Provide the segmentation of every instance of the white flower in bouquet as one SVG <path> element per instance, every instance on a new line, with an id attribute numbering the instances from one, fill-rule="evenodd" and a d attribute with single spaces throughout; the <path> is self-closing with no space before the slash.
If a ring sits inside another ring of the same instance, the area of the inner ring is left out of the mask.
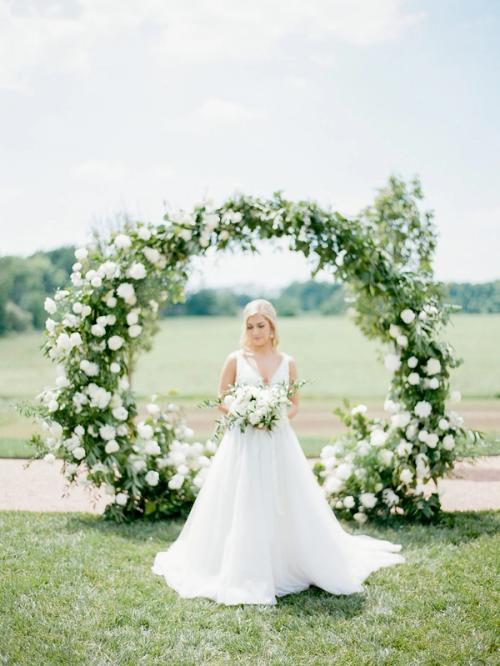
<path id="1" fill-rule="evenodd" d="M 441 370 L 441 364 L 439 360 L 435 358 L 429 358 L 425 367 L 425 370 L 428 375 L 433 375 L 438 374 Z"/>
<path id="2" fill-rule="evenodd" d="M 450 397 L 451 401 L 456 402 L 460 402 L 461 400 L 461 392 L 458 390 L 454 390 L 453 392 L 452 390 Z"/>
<path id="3" fill-rule="evenodd" d="M 408 344 L 408 340 L 407 336 L 403 335 L 399 335 L 396 340 L 398 345 L 402 347 L 406 347 Z"/>
<path id="4" fill-rule="evenodd" d="M 359 455 L 363 456 L 367 455 L 370 451 L 371 448 L 369 442 L 366 440 L 360 440 L 356 446 L 356 450 Z"/>
<path id="5" fill-rule="evenodd" d="M 393 453 L 391 450 L 387 449 L 381 449 L 378 454 L 378 458 L 381 464 L 385 466 L 389 466 L 391 462 L 393 457 Z"/>
<path id="6" fill-rule="evenodd" d="M 120 364 L 116 362 L 112 362 L 110 365 L 110 370 L 113 374 L 117 374 L 120 372 L 121 368 Z"/>
<path id="7" fill-rule="evenodd" d="M 399 356 L 395 354 L 390 353 L 385 356 L 384 360 L 384 364 L 387 369 L 393 372 L 397 371 L 401 365 L 401 361 Z"/>
<path id="8" fill-rule="evenodd" d="M 438 379 L 435 377 L 431 377 L 433 378 L 427 379 L 425 381 L 425 385 L 426 387 L 434 390 L 439 388 L 440 384 Z"/>
<path id="9" fill-rule="evenodd" d="M 415 312 L 408 308 L 403 310 L 400 314 L 402 320 L 407 324 L 411 324 L 415 318 Z"/>
<path id="10" fill-rule="evenodd" d="M 411 385 L 418 385 L 420 382 L 420 376 L 417 372 L 413 372 L 408 375 L 408 383 Z"/>
<path id="11" fill-rule="evenodd" d="M 405 433 L 406 437 L 406 438 L 410 440 L 414 438 L 417 434 L 418 429 L 416 424 L 414 423 L 410 423 L 406 429 Z"/>
<path id="12" fill-rule="evenodd" d="M 155 403 L 150 403 L 146 405 L 146 409 L 149 414 L 153 416 L 155 416 L 159 415 L 160 411 L 160 406 Z"/>
<path id="13" fill-rule="evenodd" d="M 391 399 L 387 398 L 384 402 L 384 410 L 390 413 L 394 413 L 398 411 L 400 407 L 399 403 L 394 401 Z"/>
<path id="14" fill-rule="evenodd" d="M 84 458 L 86 454 L 86 452 L 84 448 L 80 446 L 75 448 L 74 448 L 72 452 L 74 457 L 78 460 L 80 460 Z"/>
<path id="15" fill-rule="evenodd" d="M 107 343 L 109 348 L 113 351 L 115 351 L 121 348 L 124 342 L 124 340 L 121 336 L 117 335 L 114 335 L 109 338 Z"/>
<path id="16" fill-rule="evenodd" d="M 453 427 L 459 427 L 463 425 L 463 417 L 454 411 L 450 411 L 447 415 L 450 423 Z"/>
<path id="17" fill-rule="evenodd" d="M 50 453 L 45 454 L 44 459 L 47 463 L 52 464 L 54 463 L 56 458 L 55 458 L 54 454 L 49 452 Z"/>
<path id="18" fill-rule="evenodd" d="M 391 423 L 394 427 L 401 428 L 405 428 L 409 423 L 411 419 L 411 415 L 409 411 L 404 411 L 397 414 L 394 414 L 391 418 Z"/>
<path id="19" fill-rule="evenodd" d="M 345 481 L 350 477 L 353 471 L 353 466 L 348 463 L 341 463 L 335 470 L 335 475 L 337 478 Z"/>
<path id="20" fill-rule="evenodd" d="M 426 443 L 428 439 L 429 434 L 427 430 L 423 429 L 419 431 L 418 436 L 419 441 Z"/>
<path id="21" fill-rule="evenodd" d="M 350 410 L 351 415 L 355 415 L 359 413 L 364 414 L 367 410 L 367 406 L 363 404 L 359 404 L 354 407 Z"/>
<path id="22" fill-rule="evenodd" d="M 452 450 L 455 446 L 455 440 L 453 436 L 454 435 L 448 434 L 443 438 L 442 443 L 444 449 L 447 450 Z"/>
<path id="23" fill-rule="evenodd" d="M 387 488 L 383 490 L 382 495 L 384 503 L 388 506 L 391 507 L 395 505 L 399 502 L 399 498 L 397 494 L 390 488 Z"/>
<path id="24" fill-rule="evenodd" d="M 323 486 L 325 494 L 337 494 L 344 486 L 344 481 L 341 479 L 333 476 L 329 476 L 325 481 Z"/>
<path id="25" fill-rule="evenodd" d="M 57 306 L 56 302 L 52 299 L 48 297 L 47 297 L 44 302 L 44 309 L 50 314 L 54 314 L 57 310 Z"/>
<path id="26" fill-rule="evenodd" d="M 111 454 L 116 452 L 120 449 L 118 442 L 114 439 L 110 439 L 105 446 L 105 449 L 106 453 Z"/>
<path id="27" fill-rule="evenodd" d="M 353 496 L 346 496 L 343 501 L 344 508 L 351 509 L 355 506 L 355 501 Z"/>
<path id="28" fill-rule="evenodd" d="M 366 514 L 361 512 L 358 512 L 353 515 L 354 520 L 360 524 L 364 524 L 367 520 L 367 518 Z"/>
<path id="29" fill-rule="evenodd" d="M 97 376 L 99 373 L 99 367 L 96 363 L 90 362 L 84 359 L 80 363 L 79 368 L 88 376 Z"/>
<path id="30" fill-rule="evenodd" d="M 105 440 L 111 440 L 115 438 L 116 436 L 116 429 L 112 426 L 108 424 L 99 427 L 99 435 Z"/>
<path id="31" fill-rule="evenodd" d="M 412 356 L 408 358 L 407 363 L 408 367 L 412 368 L 411 369 L 415 368 L 418 364 L 418 359 L 414 356 Z"/>
<path id="32" fill-rule="evenodd" d="M 407 468 L 405 468 L 400 472 L 399 476 L 400 480 L 405 484 L 409 484 L 412 480 L 413 478 L 413 474 L 411 470 Z"/>
<path id="33" fill-rule="evenodd" d="M 185 480 L 185 479 L 184 475 L 179 474 L 175 474 L 168 482 L 168 486 L 170 489 L 177 490 L 181 488 Z"/>
<path id="34" fill-rule="evenodd" d="M 420 401 L 415 405 L 414 412 L 419 418 L 425 418 L 429 416 L 432 410 L 432 406 L 429 402 L 425 401 Z"/>
<path id="35" fill-rule="evenodd" d="M 150 470 L 146 473 L 145 478 L 145 480 L 148 485 L 153 487 L 159 484 L 159 473 L 155 470 Z"/>
<path id="36" fill-rule="evenodd" d="M 126 493 L 120 492 L 116 494 L 115 499 L 115 503 L 119 505 L 120 506 L 124 506 L 127 504 L 128 500 L 128 496 Z"/>
<path id="37" fill-rule="evenodd" d="M 373 493 L 369 492 L 364 492 L 366 493 L 361 493 L 359 497 L 361 504 L 365 507 L 369 509 L 373 508 L 376 504 L 377 503 L 377 499 L 375 495 Z"/>
<path id="38" fill-rule="evenodd" d="M 115 418 L 120 421 L 125 421 L 128 417 L 128 412 L 126 408 L 122 406 L 118 406 L 112 410 L 112 413 Z"/>

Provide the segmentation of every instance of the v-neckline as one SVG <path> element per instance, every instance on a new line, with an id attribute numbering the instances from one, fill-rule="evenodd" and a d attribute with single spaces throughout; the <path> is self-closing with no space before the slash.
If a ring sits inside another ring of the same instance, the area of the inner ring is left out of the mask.
<path id="1" fill-rule="evenodd" d="M 285 356 L 282 352 L 282 357 L 279 363 L 269 380 L 269 382 L 265 382 L 264 378 L 261 373 L 255 360 L 255 368 L 242 350 L 242 355 L 245 360 L 249 366 L 256 372 L 262 381 L 265 386 L 270 386 L 272 381 L 281 367 L 285 359 Z"/>

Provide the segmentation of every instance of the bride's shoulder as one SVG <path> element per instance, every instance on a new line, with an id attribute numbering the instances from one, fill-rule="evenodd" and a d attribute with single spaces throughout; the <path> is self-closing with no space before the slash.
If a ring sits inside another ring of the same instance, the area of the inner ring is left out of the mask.
<path id="1" fill-rule="evenodd" d="M 232 364 L 236 363 L 241 353 L 241 350 L 234 350 L 227 355 L 225 361 L 226 364 Z"/>

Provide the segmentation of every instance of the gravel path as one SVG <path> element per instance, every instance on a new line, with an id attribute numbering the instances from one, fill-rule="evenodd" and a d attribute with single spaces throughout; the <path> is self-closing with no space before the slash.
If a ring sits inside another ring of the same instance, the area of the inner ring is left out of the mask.
<path id="1" fill-rule="evenodd" d="M 109 499 L 104 492 L 84 487 L 80 484 L 67 488 L 61 472 L 62 461 L 58 460 L 52 464 L 39 460 L 33 461 L 28 465 L 26 459 L 0 459 L 0 510 L 63 511 L 82 511 L 101 514 Z M 484 456 L 472 460 L 466 459 L 457 463 L 452 477 L 439 482 L 439 489 L 443 507 L 445 511 L 466 510 L 500 509 L 500 456 Z"/>

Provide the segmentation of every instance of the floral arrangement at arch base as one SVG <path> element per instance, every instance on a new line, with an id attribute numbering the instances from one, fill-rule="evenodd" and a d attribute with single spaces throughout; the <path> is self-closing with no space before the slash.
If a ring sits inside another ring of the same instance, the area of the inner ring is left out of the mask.
<path id="1" fill-rule="evenodd" d="M 428 518 L 440 510 L 437 494 L 426 495 L 426 482 L 439 479 L 453 466 L 456 437 L 479 433 L 464 430 L 459 416 L 446 411 L 450 369 L 459 365 L 450 345 L 438 340 L 439 329 L 454 308 L 443 303 L 443 289 L 433 280 L 431 263 L 436 241 L 430 215 L 419 210 L 421 195 L 418 179 L 409 185 L 393 176 L 371 207 L 352 219 L 312 201 L 289 202 L 277 191 L 270 200 L 238 195 L 217 206 L 207 200 L 192 210 L 166 214 L 160 225 L 129 221 L 118 231 L 76 250 L 70 285 L 44 301 L 48 316 L 43 351 L 57 366 L 56 384 L 42 391 L 38 404 L 19 407 L 42 423 L 47 436 L 33 435 L 34 457 L 62 458 L 69 483 L 84 475 L 89 485 L 105 488 L 111 500 L 105 515 L 118 521 L 142 517 L 159 518 L 188 514 L 218 445 L 215 441 L 189 442 L 193 435 L 176 404 L 160 405 L 153 399 L 140 417 L 131 381 L 138 354 L 151 348 L 161 303 L 182 301 L 191 258 L 212 249 L 240 248 L 256 252 L 258 240 L 287 237 L 291 251 L 300 251 L 315 262 L 314 275 L 321 269 L 330 270 L 347 286 L 353 319 L 365 335 L 391 345 L 385 363 L 393 373 L 387 403 L 390 419 L 368 420 L 359 406 L 353 413 L 338 411 L 351 430 L 338 443 L 324 447 L 316 473 L 336 511 L 358 520 L 396 513 L 412 518 Z"/>

